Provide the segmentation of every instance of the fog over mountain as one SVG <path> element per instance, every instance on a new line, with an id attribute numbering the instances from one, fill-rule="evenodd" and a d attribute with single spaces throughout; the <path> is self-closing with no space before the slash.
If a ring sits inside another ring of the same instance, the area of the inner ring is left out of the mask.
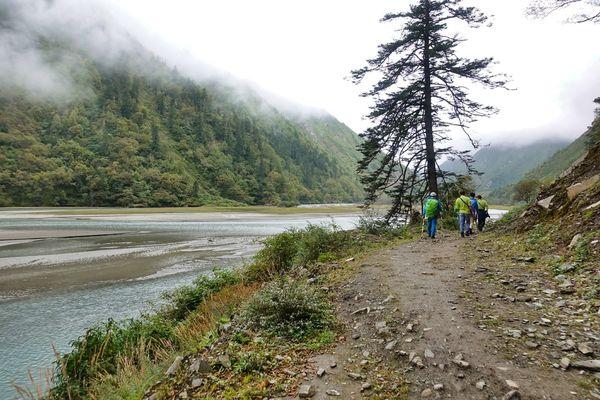
<path id="1" fill-rule="evenodd" d="M 62 71 L 56 71 L 32 49 L 36 33 L 50 31 L 80 43 L 104 62 L 112 62 L 136 40 L 187 75 L 200 80 L 213 78 L 263 88 L 272 102 L 285 98 L 279 105 L 302 104 L 314 109 L 325 109 L 359 132 L 369 125 L 362 117 L 368 112 L 368 101 L 357 96 L 361 90 L 346 79 L 350 71 L 375 54 L 377 44 L 392 36 L 395 27 L 377 22 L 385 12 L 398 9 L 398 2 L 388 0 L 373 3 L 333 0 L 323 4 L 312 0 L 282 4 L 271 0 L 249 3 L 237 0 L 229 0 L 207 7 L 205 3 L 175 0 L 166 7 L 164 3 L 134 0 L 54 1 L 27 0 L 20 1 L 2 0 L 2 13 L 18 14 L 29 32 L 24 36 L 3 35 L 0 44 L 0 84 L 21 83 L 41 95 L 68 93 L 73 79 Z M 600 91 L 600 56 L 598 47 L 590 39 L 598 35 L 600 27 L 592 24 L 565 24 L 562 17 L 539 21 L 524 16 L 525 3 L 518 0 L 500 2 L 471 2 L 493 16 L 493 28 L 470 30 L 458 29 L 468 40 L 465 52 L 480 56 L 492 56 L 498 61 L 497 70 L 511 75 L 514 91 L 474 92 L 480 100 L 499 107 L 499 114 L 474 126 L 473 133 L 485 143 L 530 143 L 541 138 L 555 137 L 573 139 L 583 132 L 592 118 L 592 100 Z M 458 132 L 455 141 L 460 146 L 467 143 Z M 335 19 L 337 28 L 331 30 L 331 21 Z"/>

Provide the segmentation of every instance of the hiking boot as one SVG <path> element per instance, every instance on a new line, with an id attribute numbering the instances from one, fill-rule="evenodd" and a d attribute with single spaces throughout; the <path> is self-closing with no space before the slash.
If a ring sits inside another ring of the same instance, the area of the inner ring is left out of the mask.
<path id="1" fill-rule="evenodd" d="M 464 238 L 465 236 L 464 232 L 459 233 L 461 234 L 461 238 Z"/>

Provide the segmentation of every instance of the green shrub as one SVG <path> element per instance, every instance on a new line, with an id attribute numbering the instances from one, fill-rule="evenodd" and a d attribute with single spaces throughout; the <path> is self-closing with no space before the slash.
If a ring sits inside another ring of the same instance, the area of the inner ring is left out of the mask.
<path id="1" fill-rule="evenodd" d="M 303 229 L 292 229 L 268 238 L 264 241 L 264 246 L 255 257 L 255 262 L 246 268 L 246 277 L 251 280 L 264 281 L 283 274 L 295 267 L 304 267 L 319 261 L 324 262 L 333 260 L 344 256 L 347 251 L 360 245 L 361 238 L 356 237 L 352 232 L 340 230 L 335 224 L 329 225 L 309 225 Z"/>
<path id="2" fill-rule="evenodd" d="M 241 277 L 238 272 L 225 270 L 215 270 L 212 276 L 201 276 L 194 280 L 192 285 L 182 287 L 163 295 L 163 298 L 167 300 L 167 304 L 158 313 L 164 316 L 164 318 L 175 321 L 180 321 L 187 317 L 189 313 L 193 311 L 206 299 L 212 295 L 220 291 L 222 288 L 240 283 Z"/>
<path id="3" fill-rule="evenodd" d="M 254 295 L 250 299 L 244 306 L 242 312 L 242 318 L 251 327 L 279 336 L 294 338 L 303 338 L 310 334 L 324 330 L 332 326 L 333 320 L 331 308 L 329 303 L 322 294 L 318 292 L 310 286 L 291 279 L 281 279 L 268 284 Z"/>
<path id="4" fill-rule="evenodd" d="M 84 395 L 88 386 L 93 378 L 103 374 L 112 374 L 116 372 L 118 358 L 129 353 L 135 349 L 141 341 L 145 341 L 149 344 L 148 351 L 152 351 L 153 346 L 163 341 L 170 341 L 173 336 L 173 323 L 158 316 L 137 319 L 131 319 L 119 322 L 111 320 L 88 329 L 84 335 L 71 343 L 72 351 L 62 356 L 56 368 L 56 386 L 52 389 L 51 394 L 55 398 L 68 398 L 68 393 L 74 398 L 78 398 Z"/>

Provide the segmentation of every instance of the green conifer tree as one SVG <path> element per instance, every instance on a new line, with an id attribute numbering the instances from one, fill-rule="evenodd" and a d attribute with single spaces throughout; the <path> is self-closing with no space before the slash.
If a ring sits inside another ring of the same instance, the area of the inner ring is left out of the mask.
<path id="1" fill-rule="evenodd" d="M 479 146 L 468 131 L 470 124 L 480 117 L 488 116 L 496 110 L 471 99 L 466 85 L 470 82 L 475 82 L 489 88 L 503 87 L 506 83 L 505 77 L 489 72 L 492 58 L 470 59 L 459 57 L 455 51 L 464 40 L 457 35 L 450 32 L 447 25 L 462 22 L 471 27 L 478 27 L 487 22 L 487 17 L 474 7 L 463 7 L 460 0 L 419 0 L 405 12 L 386 14 L 381 22 L 402 22 L 400 36 L 380 46 L 376 57 L 368 61 L 366 67 L 353 71 L 353 78 L 358 85 L 368 74 L 375 74 L 380 79 L 362 96 L 371 97 L 375 100 L 368 117 L 374 125 L 362 134 L 364 141 L 360 148 L 363 157 L 357 166 L 367 193 L 367 204 L 374 202 L 383 191 L 391 196 L 393 203 L 387 216 L 389 220 L 409 211 L 413 204 L 422 197 L 426 191 L 438 191 L 439 166 L 437 160 L 448 155 L 460 158 L 469 166 L 472 161 L 469 152 L 455 150 L 446 144 L 449 128 L 457 128 L 467 135 L 474 147 Z"/>

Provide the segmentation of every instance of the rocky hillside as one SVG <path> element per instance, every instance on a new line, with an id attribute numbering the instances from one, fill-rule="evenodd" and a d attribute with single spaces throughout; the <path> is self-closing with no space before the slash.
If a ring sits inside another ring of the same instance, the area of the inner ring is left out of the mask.
<path id="1" fill-rule="evenodd" d="M 573 238 L 579 234 L 581 238 L 586 235 L 598 236 L 600 232 L 600 119 L 596 119 L 588 135 L 588 139 L 591 143 L 588 152 L 565 171 L 552 183 L 542 188 L 535 203 L 529 206 L 514 223 L 513 227 L 519 230 L 525 230 L 539 223 L 550 223 L 555 224 L 557 232 L 556 238 L 563 244 L 574 247 L 578 242 Z"/>

